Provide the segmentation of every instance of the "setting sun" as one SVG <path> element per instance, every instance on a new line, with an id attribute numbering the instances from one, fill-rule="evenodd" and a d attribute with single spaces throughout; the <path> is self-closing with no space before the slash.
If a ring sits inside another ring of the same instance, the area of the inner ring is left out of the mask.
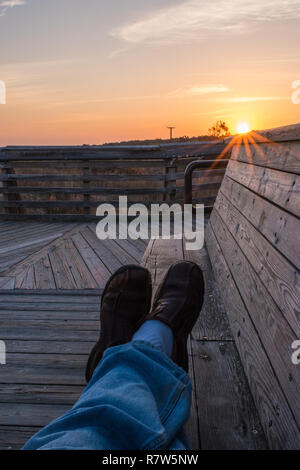
<path id="1" fill-rule="evenodd" d="M 246 122 L 241 122 L 237 124 L 236 129 L 238 134 L 242 134 L 247 133 L 250 131 L 250 127 L 248 123 Z"/>

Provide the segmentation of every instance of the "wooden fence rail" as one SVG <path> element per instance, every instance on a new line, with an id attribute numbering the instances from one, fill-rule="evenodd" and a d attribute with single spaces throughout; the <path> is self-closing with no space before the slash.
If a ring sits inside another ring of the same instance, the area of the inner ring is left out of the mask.
<path id="1" fill-rule="evenodd" d="M 184 172 L 187 165 L 196 159 L 215 160 L 219 158 L 228 158 L 225 143 L 199 143 L 160 146 L 111 147 L 107 146 L 97 147 L 88 146 L 78 147 L 7 147 L 0 149 L 0 216 L 1 220 L 38 218 L 48 220 L 61 219 L 65 220 L 82 219 L 87 220 L 94 219 L 97 206 L 103 202 L 118 205 L 118 195 L 127 195 L 129 204 L 138 202 L 146 204 L 168 202 L 184 203 Z M 211 169 L 209 167 L 199 171 L 195 171 L 193 181 L 193 200 L 210 205 L 214 202 L 224 174 L 225 169 Z"/>

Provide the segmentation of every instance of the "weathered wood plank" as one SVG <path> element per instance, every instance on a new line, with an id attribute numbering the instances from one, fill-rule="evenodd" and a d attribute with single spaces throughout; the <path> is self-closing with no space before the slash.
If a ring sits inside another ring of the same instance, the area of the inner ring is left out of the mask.
<path id="1" fill-rule="evenodd" d="M 17 322 L 12 317 L 4 320 L 2 318 L 0 321 L 0 325 L 5 329 L 11 328 L 11 330 L 17 329 L 24 328 L 24 338 L 27 337 L 26 328 L 30 329 L 34 329 L 42 331 L 48 328 L 59 329 L 66 331 L 71 330 L 75 331 L 79 330 L 84 331 L 96 331 L 99 327 L 99 322 L 90 320 L 86 321 L 85 319 L 77 320 L 55 319 L 47 320 L 25 319 L 21 319 L 19 318 Z"/>
<path id="2" fill-rule="evenodd" d="M 219 288 L 215 280 L 206 247 L 203 247 L 203 249 L 198 251 L 190 251 L 184 250 L 184 255 L 185 259 L 194 262 L 199 265 L 203 272 L 205 284 L 205 293 L 203 306 L 201 312 L 191 335 L 194 340 L 206 340 L 219 341 L 232 340 L 232 335 L 230 329 L 227 315 L 220 293 Z"/>
<path id="3" fill-rule="evenodd" d="M 261 422 L 271 449 L 299 449 L 299 430 L 286 398 L 279 384 L 269 359 L 257 333 L 256 328 L 251 319 L 222 252 L 211 225 L 209 223 L 206 237 L 209 253 L 216 278 L 220 287 L 236 343 L 255 402 L 261 418 Z"/>
<path id="4" fill-rule="evenodd" d="M 22 448 L 25 443 L 29 440 L 32 435 L 36 433 L 40 429 L 37 427 L 32 427 L 28 426 L 20 428 L 19 426 L 0 426 L 0 450 L 18 450 Z"/>
<path id="5" fill-rule="evenodd" d="M 268 142 L 278 142 L 287 141 L 300 140 L 300 123 L 290 125 L 278 127 L 260 131 L 258 132 L 254 131 L 249 135 L 252 135 L 254 139 L 259 135 L 260 139 L 256 139 L 259 141 L 263 139 Z"/>
<path id="6" fill-rule="evenodd" d="M 73 406 L 75 402 L 79 397 L 82 392 L 83 388 L 82 386 L 74 385 L 65 386 L 61 385 L 25 384 L 1 384 L 0 393 L 0 403 L 14 404 L 18 403 L 25 404 L 29 404 L 66 405 Z"/>
<path id="7" fill-rule="evenodd" d="M 46 233 L 42 230 L 50 225 L 40 222 L 36 222 L 30 225 L 34 227 L 30 231 L 26 229 L 27 222 L 17 222 L 15 221 L 10 223 L 11 228 L 10 241 L 2 245 L 0 251 L 0 264 L 3 275 L 14 276 L 21 274 L 28 268 L 43 256 L 47 255 L 50 248 L 58 245 L 62 236 L 76 232 L 81 226 L 81 224 L 67 223 L 62 224 L 52 223 L 53 227 L 52 231 Z M 22 242 L 23 239 L 18 230 L 21 226 L 23 229 L 25 241 Z M 1 250 L 4 252 L 1 256 Z M 50 235 L 49 237 L 45 235 Z"/>
<path id="8" fill-rule="evenodd" d="M 9 174 L 7 175 L 0 175 L 0 181 L 22 180 L 27 181 L 83 181 L 83 175 L 71 175 L 67 174 L 63 175 L 55 174 Z M 84 176 L 84 180 L 89 181 L 103 182 L 112 181 L 141 181 L 141 176 L 142 175 L 129 173 L 123 175 L 121 174 L 107 173 L 96 175 L 88 174 Z M 152 174 L 143 174 L 142 179 L 145 181 L 164 181 L 164 176 L 160 174 L 150 173 Z"/>
<path id="9" fill-rule="evenodd" d="M 247 219 L 256 228 L 293 264 L 300 270 L 300 224 L 299 219 L 284 211 L 270 202 L 258 196 L 245 187 L 225 176 L 220 190 Z"/>
<path id="10" fill-rule="evenodd" d="M 241 249 L 246 255 L 249 262 L 264 285 L 280 309 L 293 330 L 300 338 L 300 275 L 298 271 L 277 251 L 275 247 L 266 240 L 244 217 L 242 213 L 238 211 L 224 195 L 220 192 L 215 204 L 215 208 L 220 214 L 231 234 L 235 239 Z"/>
<path id="11" fill-rule="evenodd" d="M 34 289 L 36 286 L 34 267 L 32 264 L 31 266 L 29 266 L 21 277 L 16 276 L 15 287 L 16 288 L 21 288 L 26 289 L 26 288 L 30 289 Z"/>
<path id="12" fill-rule="evenodd" d="M 254 192 L 295 215 L 300 217 L 300 206 L 299 202 L 300 194 L 300 175 L 293 174 L 258 166 L 248 164 L 236 161 L 230 161 L 227 167 L 226 176 L 227 176 Z"/>
<path id="13" fill-rule="evenodd" d="M 25 337 L 24 339 L 17 340 L 11 339 L 5 340 L 7 352 L 10 353 L 20 353 L 43 354 L 70 354 L 74 356 L 74 360 L 76 360 L 76 354 L 89 354 L 94 344 L 93 340 L 86 341 L 65 341 L 48 340 L 32 340 L 28 341 Z M 17 322 L 19 317 L 14 317 Z M 96 336 L 96 333 L 93 338 Z"/>
<path id="14" fill-rule="evenodd" d="M 24 193 L 24 194 L 31 193 L 52 194 L 52 193 L 75 194 L 88 194 L 115 195 L 119 195 L 121 191 L 123 195 L 135 195 L 158 194 L 168 194 L 171 190 L 168 188 L 121 188 L 123 189 L 117 188 L 96 187 L 87 189 L 78 187 L 61 187 L 51 188 L 35 186 L 30 187 L 28 186 L 23 187 L 18 185 L 17 190 L 19 194 Z M 16 188 L 6 188 L 0 187 L 0 193 L 7 194 L 12 193 L 16 193 Z M 20 200 L 19 203 L 26 202 Z M 66 203 L 73 201 L 65 201 Z"/>
<path id="15" fill-rule="evenodd" d="M 65 405 L 30 404 L 18 403 L 12 404 L 11 402 L 9 406 L 0 402 L 0 425 L 27 426 L 44 426 L 54 419 L 60 416 L 68 410 L 71 406 Z"/>
<path id="16" fill-rule="evenodd" d="M 141 264 L 150 270 L 152 277 L 153 293 L 153 297 L 154 297 L 156 290 L 163 278 L 163 277 L 170 265 L 179 260 L 184 260 L 183 241 L 181 240 L 172 238 L 170 239 L 153 239 L 149 244 L 143 256 Z"/>
<path id="17" fill-rule="evenodd" d="M 118 257 L 111 248 L 110 241 L 106 240 L 99 241 L 96 236 L 94 230 L 96 225 L 92 225 L 85 229 L 80 232 L 84 238 L 109 271 L 112 273 L 124 264 Z"/>
<path id="18" fill-rule="evenodd" d="M 201 445 L 199 429 L 198 417 L 197 396 L 197 392 L 195 384 L 194 364 L 191 346 L 191 340 L 189 337 L 188 342 L 189 368 L 189 374 L 192 386 L 192 393 L 191 408 L 190 417 L 184 427 L 187 438 L 191 449 L 193 450 L 197 450 L 201 449 Z"/>
<path id="19" fill-rule="evenodd" d="M 17 301 L 13 301 L 1 302 L 1 310 L 20 311 L 24 312 L 27 311 L 36 310 L 43 311 L 47 311 L 52 310 L 49 308 L 49 304 L 45 303 L 34 302 L 27 302 L 23 304 Z M 75 304 L 70 302 L 69 304 L 65 303 L 61 303 L 58 301 L 54 305 L 56 312 L 63 311 L 61 312 L 68 311 L 72 311 L 70 310 L 82 312 L 83 316 L 87 312 L 94 312 L 98 306 L 94 304 Z"/>
<path id="20" fill-rule="evenodd" d="M 192 340 L 192 354 L 193 358 L 198 419 L 202 450 L 237 450 L 266 449 L 267 445 L 246 379 L 235 347 L 232 342 L 221 343 L 217 342 L 201 342 Z"/>
<path id="21" fill-rule="evenodd" d="M 229 268 L 234 278 L 243 300 L 263 345 L 267 352 L 271 363 L 289 403 L 299 427 L 300 427 L 300 403 L 299 399 L 300 387 L 300 376 L 297 371 L 291 360 L 291 345 L 298 338 L 292 330 L 287 322 L 283 317 L 281 312 L 259 279 L 235 240 L 228 230 L 218 213 L 214 211 L 210 219 L 213 227 L 216 227 L 215 234 L 222 250 L 225 258 L 229 263 Z"/>
<path id="22" fill-rule="evenodd" d="M 96 280 L 97 285 L 103 287 L 110 276 L 110 272 L 93 250 L 80 232 L 72 236 L 72 239 L 76 247 L 87 266 L 94 279 Z"/>
<path id="23" fill-rule="evenodd" d="M 14 277 L 0 277 L 0 289 L 14 289 L 15 283 L 15 281 Z"/>
<path id="24" fill-rule="evenodd" d="M 251 144 L 251 140 L 247 145 L 238 145 L 233 147 L 231 159 L 251 164 L 284 171 L 296 174 L 300 174 L 300 142 L 290 142 L 278 144 L 274 143 L 256 144 Z"/>
<path id="25" fill-rule="evenodd" d="M 44 256 L 46 257 L 43 257 L 34 264 L 35 284 L 36 288 L 39 289 L 47 288 L 48 289 L 56 289 L 56 285 L 55 282 L 50 263 L 49 256 Z"/>

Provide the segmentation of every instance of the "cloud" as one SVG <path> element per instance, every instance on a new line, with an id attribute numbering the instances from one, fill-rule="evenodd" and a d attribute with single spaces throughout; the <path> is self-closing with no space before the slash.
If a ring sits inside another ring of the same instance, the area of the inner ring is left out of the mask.
<path id="1" fill-rule="evenodd" d="M 290 99 L 284 96 L 258 96 L 254 97 L 234 97 L 226 99 L 227 102 L 234 103 L 245 103 L 250 102 L 269 101 L 278 101 Z"/>
<path id="2" fill-rule="evenodd" d="M 179 88 L 167 93 L 166 97 L 182 97 L 193 96 L 193 97 L 205 95 L 210 94 L 221 93 L 225 93 L 230 91 L 230 88 L 224 85 L 220 84 L 205 84 L 203 85 L 196 85 L 186 88 Z"/>
<path id="3" fill-rule="evenodd" d="M 213 2 L 209 0 L 187 0 L 178 5 L 153 11 L 149 16 L 123 25 L 111 31 L 111 35 L 128 43 L 136 44 L 141 43 L 156 44 L 178 42 L 189 42 L 206 37 L 209 32 L 215 33 L 220 32 L 241 32 L 247 30 L 251 25 L 273 21 L 295 19 L 300 18 L 300 0 L 217 0 Z"/>
<path id="4" fill-rule="evenodd" d="M 198 95 L 209 94 L 218 93 L 229 92 L 230 90 L 227 86 L 221 85 L 209 85 L 205 86 L 195 86 L 185 90 L 185 94 L 192 95 Z"/>
<path id="5" fill-rule="evenodd" d="M 21 6 L 26 4 L 26 1 L 24 0 L 2 0 L 4 1 L 0 1 L 0 16 L 4 16 L 8 9 L 12 8 L 16 6 Z"/>

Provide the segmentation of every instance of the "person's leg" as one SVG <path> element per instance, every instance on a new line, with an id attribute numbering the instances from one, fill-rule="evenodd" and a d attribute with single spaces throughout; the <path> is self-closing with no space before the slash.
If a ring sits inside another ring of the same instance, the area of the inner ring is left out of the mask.
<path id="1" fill-rule="evenodd" d="M 191 384 L 187 374 L 162 352 L 144 341 L 134 341 L 129 343 L 107 349 L 96 369 L 91 380 L 80 398 L 72 409 L 37 433 L 24 447 L 25 450 L 63 450 L 67 449 L 108 450 L 166 449 L 175 445 L 179 449 L 186 449 L 185 445 L 179 438 L 183 426 L 189 416 L 191 399 Z"/>
<path id="2" fill-rule="evenodd" d="M 155 347 L 159 350 L 163 352 L 169 357 L 171 357 L 173 349 L 174 340 L 173 332 L 168 326 L 161 322 L 156 320 L 150 320 L 143 323 L 136 333 L 132 336 L 132 341 L 143 341 L 149 343 Z"/>
<path id="3" fill-rule="evenodd" d="M 97 359 L 94 347 L 92 352 L 93 364 L 88 370 L 93 376 L 81 397 L 72 409 L 42 430 L 25 445 L 25 449 L 164 449 L 186 448 L 182 435 L 182 428 L 189 415 L 191 394 L 190 380 L 185 372 L 167 357 L 171 352 L 173 360 L 179 364 L 186 363 L 186 338 L 196 319 L 202 306 L 204 287 L 202 273 L 193 263 L 181 262 L 171 267 L 159 291 L 149 318 L 133 336 L 133 341 L 127 344 L 107 349 L 96 368 Z M 116 328 L 115 322 L 119 321 L 120 315 L 124 319 L 125 311 L 117 300 L 123 299 L 125 306 L 131 297 L 127 271 L 127 281 L 121 282 L 123 297 L 119 295 L 118 284 L 113 282 L 105 291 L 106 299 L 102 301 L 102 314 L 110 303 L 111 325 L 109 329 L 109 316 L 103 314 L 103 320 L 111 340 L 116 339 L 112 333 Z M 100 340 L 97 347 L 103 355 L 103 345 Z M 120 335 L 120 331 L 117 327 L 119 342 L 124 342 Z M 197 292 L 192 291 L 197 285 Z M 118 308 L 112 309 L 112 304 Z M 174 334 L 174 348 L 172 346 Z"/>

